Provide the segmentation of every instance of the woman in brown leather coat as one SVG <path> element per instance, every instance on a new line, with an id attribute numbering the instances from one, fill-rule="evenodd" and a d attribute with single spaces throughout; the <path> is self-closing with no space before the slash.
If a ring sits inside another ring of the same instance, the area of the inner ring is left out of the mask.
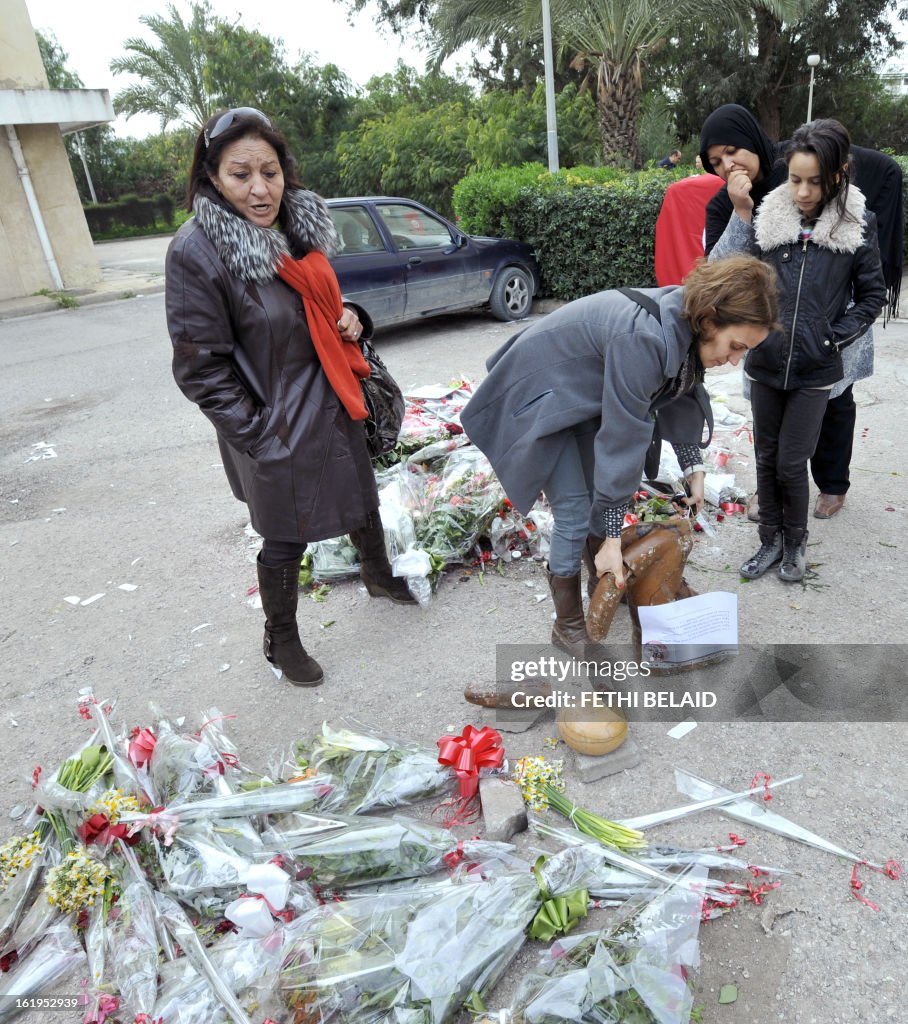
<path id="1" fill-rule="evenodd" d="M 296 620 L 299 569 L 307 543 L 349 533 L 361 556 L 362 578 L 370 593 L 404 603 L 413 601 L 403 581 L 392 576 L 384 545 L 375 480 L 366 445 L 359 378 L 367 374 L 357 343 L 365 328 L 353 311 L 342 306 L 328 261 L 338 245 L 334 227 L 322 198 L 302 187 L 286 143 L 264 114 L 251 108 L 239 108 L 211 117 L 196 141 L 187 202 L 195 215 L 175 235 L 166 260 L 166 298 L 168 325 L 173 344 L 173 373 L 181 390 L 213 423 L 232 494 L 248 505 L 252 525 L 264 538 L 256 569 L 265 616 L 264 653 L 296 685 L 316 685 L 323 681 L 322 669 L 302 646 Z"/>

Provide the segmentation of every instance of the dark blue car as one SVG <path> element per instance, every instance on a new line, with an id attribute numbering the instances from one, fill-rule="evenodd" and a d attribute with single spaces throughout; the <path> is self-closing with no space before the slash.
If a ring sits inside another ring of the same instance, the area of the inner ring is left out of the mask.
<path id="1" fill-rule="evenodd" d="M 415 201 L 396 197 L 328 198 L 327 203 L 343 246 L 332 262 L 345 299 L 365 311 L 377 327 L 488 305 L 495 318 L 506 321 L 519 319 L 528 315 L 540 277 L 532 248 L 517 241 L 466 235 L 444 217 Z"/>

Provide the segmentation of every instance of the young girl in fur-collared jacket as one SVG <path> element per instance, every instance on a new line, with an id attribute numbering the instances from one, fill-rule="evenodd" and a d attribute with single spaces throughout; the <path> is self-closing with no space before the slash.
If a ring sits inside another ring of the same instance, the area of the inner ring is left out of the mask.
<path id="1" fill-rule="evenodd" d="M 778 576 L 785 582 L 799 582 L 805 574 L 809 486 L 806 465 L 816 445 L 830 389 L 843 375 L 841 351 L 863 335 L 882 310 L 886 294 L 877 241 L 876 221 L 859 189 L 849 184 L 848 163 L 850 140 L 847 130 L 837 121 L 822 118 L 798 128 L 785 151 L 789 179 L 764 197 L 751 226 L 736 214 L 713 252 L 712 259 L 746 247 L 775 268 L 779 285 L 781 332 L 776 332 L 746 358 L 745 371 L 750 380 L 757 453 L 757 488 L 760 495 L 760 549 L 740 567 L 743 576 L 755 580 L 779 562 Z M 740 171 L 742 188 L 747 175 Z"/>

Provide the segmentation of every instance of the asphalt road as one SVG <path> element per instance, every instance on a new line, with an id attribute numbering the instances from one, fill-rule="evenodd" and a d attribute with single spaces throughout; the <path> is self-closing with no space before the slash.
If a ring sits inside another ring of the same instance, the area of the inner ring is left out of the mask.
<path id="1" fill-rule="evenodd" d="M 302 599 L 299 618 L 305 641 L 326 668 L 325 686 L 310 692 L 277 681 L 260 655 L 262 613 L 250 606 L 247 590 L 255 581 L 254 553 L 244 532 L 248 516 L 227 490 L 211 426 L 172 384 L 161 294 L 0 323 L 0 586 L 0 676 L 2 680 L 0 838 L 17 830 L 9 810 L 28 801 L 33 766 L 53 767 L 86 738 L 87 725 L 75 711 L 79 688 L 118 698 L 117 722 L 150 724 L 149 700 L 173 715 L 197 716 L 212 705 L 238 718 L 230 724 L 246 762 L 271 764 L 297 740 L 345 713 L 431 747 L 442 733 L 495 720 L 463 702 L 460 690 L 471 679 L 494 678 L 496 644 L 544 642 L 552 615 L 541 564 L 513 563 L 504 575 L 450 572 L 426 610 L 370 599 L 356 581 L 335 585 L 324 604 Z M 904 1020 L 904 967 L 908 946 L 908 887 L 864 870 L 864 894 L 881 908 L 876 913 L 850 895 L 850 865 L 819 852 L 711 814 L 661 829 L 654 838 L 704 847 L 726 842 L 729 831 L 745 832 L 748 859 L 794 870 L 761 906 L 748 904 L 701 930 L 703 962 L 694 984 L 705 1024 L 826 1024 Z M 698 541 L 688 576 L 697 590 L 724 589 L 738 594 L 740 637 L 745 644 L 782 644 L 819 664 L 834 644 L 870 644 L 884 656 L 876 680 L 903 690 L 906 583 L 905 323 L 878 332 L 876 376 L 861 386 L 853 487 L 843 512 L 829 523 L 812 523 L 810 556 L 816 573 L 804 588 L 771 579 L 744 584 L 734 570 L 754 545 L 754 527 L 735 517 Z M 583 785 L 567 760 L 568 792 L 578 803 L 611 817 L 627 817 L 679 803 L 671 770 L 677 765 L 732 788 L 745 788 L 757 770 L 779 777 L 803 773 L 804 780 L 779 792 L 772 809 L 871 859 L 908 861 L 905 721 L 777 722 L 766 720 L 703 723 L 680 740 L 671 739 L 665 722 L 634 723 L 631 732 L 642 753 L 638 768 Z M 480 314 L 446 318 L 380 335 L 378 350 L 404 386 L 482 376 L 484 360 L 513 330 Z M 550 718 L 505 741 L 509 758 L 540 752 L 555 727 Z M 738 437 L 732 464 L 747 487 L 754 478 L 745 435 Z M 838 650 L 827 672 L 848 676 L 855 664 Z M 719 1006 L 719 987 L 736 982 L 738 1002 Z M 502 986 L 503 997 L 531 955 L 525 952 Z M 736 406 L 737 382 L 729 375 L 721 381 Z M 730 686 L 739 670 L 733 661 L 721 670 Z M 615 636 L 629 636 L 623 618 Z"/>

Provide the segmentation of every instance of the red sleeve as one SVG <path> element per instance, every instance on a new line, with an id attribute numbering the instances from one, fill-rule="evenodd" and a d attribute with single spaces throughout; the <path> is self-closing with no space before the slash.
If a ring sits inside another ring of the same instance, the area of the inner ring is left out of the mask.
<path id="1" fill-rule="evenodd" d="M 704 243 L 703 239 L 707 203 L 724 184 L 718 176 L 709 173 L 678 180 L 668 187 L 656 225 L 655 244 L 655 274 L 659 287 L 681 284 L 694 265 L 695 261 L 704 255 Z"/>

